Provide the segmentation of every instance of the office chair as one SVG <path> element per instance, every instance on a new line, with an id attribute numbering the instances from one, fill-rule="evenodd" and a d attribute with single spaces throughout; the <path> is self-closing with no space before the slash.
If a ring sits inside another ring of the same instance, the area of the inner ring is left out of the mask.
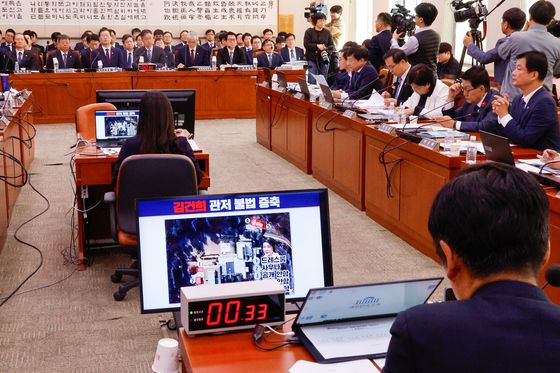
<path id="1" fill-rule="evenodd" d="M 379 79 L 382 84 L 384 87 L 388 87 L 391 83 L 392 78 L 392 74 L 390 74 L 388 69 L 386 68 L 380 68 L 379 75 Z"/>
<path id="2" fill-rule="evenodd" d="M 80 137 L 87 140 L 96 139 L 95 126 L 95 111 L 112 110 L 116 110 L 116 108 L 113 104 L 109 103 L 93 103 L 95 104 L 90 104 L 80 107 L 76 110 L 75 115 L 76 134 L 82 136 Z"/>
<path id="3" fill-rule="evenodd" d="M 172 154 L 144 154 L 127 157 L 122 163 L 117 178 L 116 192 L 105 193 L 104 201 L 110 204 L 112 233 L 122 248 L 131 248 L 133 253 L 138 253 L 137 231 L 135 207 L 135 199 L 143 198 L 191 195 L 198 194 L 198 183 L 195 166 L 187 156 Z M 117 269 L 111 277 L 112 282 L 119 283 L 124 275 L 130 275 L 137 278 L 133 281 L 120 285 L 118 290 L 112 295 L 117 302 L 123 300 L 129 290 L 139 285 L 138 277 L 139 273 L 134 261 L 131 268 Z"/>

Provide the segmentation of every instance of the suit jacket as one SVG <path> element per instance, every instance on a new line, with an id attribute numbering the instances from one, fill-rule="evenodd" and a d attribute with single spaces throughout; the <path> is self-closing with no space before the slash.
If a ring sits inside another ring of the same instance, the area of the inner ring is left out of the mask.
<path id="1" fill-rule="evenodd" d="M 426 98 L 423 106 L 418 105 L 423 101 L 421 96 L 417 93 L 415 91 L 403 105 L 408 108 L 415 108 L 415 115 L 427 116 L 429 119 L 438 116 L 442 116 L 443 107 L 448 100 L 449 87 L 438 79 L 431 95 Z"/>
<path id="2" fill-rule="evenodd" d="M 405 103 L 411 96 L 414 92 L 412 86 L 408 83 L 408 79 L 407 79 L 410 68 L 400 78 L 400 82 L 401 87 L 396 98 L 395 95 L 397 93 L 399 78 L 395 77 L 393 85 L 393 92 L 392 97 L 397 99 L 397 106 Z"/>
<path id="3" fill-rule="evenodd" d="M 133 49 L 131 59 L 130 64 L 128 64 L 128 55 L 129 51 L 125 49 L 122 50 L 123 58 L 123 68 L 131 68 L 133 67 L 134 59 L 134 53 L 136 49 L 137 48 Z"/>
<path id="4" fill-rule="evenodd" d="M 368 59 L 373 66 L 379 71 L 380 67 L 385 65 L 384 59 L 384 55 L 388 52 L 391 46 L 392 34 L 390 30 L 384 30 L 372 37 L 370 46 L 368 49 Z"/>
<path id="5" fill-rule="evenodd" d="M 7 54 L 4 49 L 0 49 L 0 71 L 2 71 L 7 70 L 8 58 Z"/>
<path id="6" fill-rule="evenodd" d="M 460 130 L 466 132 L 476 132 L 480 130 L 498 134 L 501 132 L 501 126 L 498 121 L 496 114 L 492 111 L 492 103 L 495 99 L 493 90 L 491 88 L 483 99 L 480 109 L 477 104 L 469 104 L 466 100 L 462 107 L 456 110 L 454 108 L 442 111 L 444 115 L 448 115 L 453 118 L 457 118 Z"/>
<path id="7" fill-rule="evenodd" d="M 449 78 L 453 79 L 459 76 L 461 72 L 459 66 L 459 62 L 452 56 L 449 61 L 445 64 L 437 63 L 437 74 L 439 79 Z"/>
<path id="8" fill-rule="evenodd" d="M 258 66 L 259 67 L 265 67 L 274 69 L 280 66 L 285 63 L 284 62 L 283 58 L 278 54 L 276 53 L 272 53 L 272 66 L 269 61 L 267 53 L 263 53 L 257 56 Z"/>
<path id="9" fill-rule="evenodd" d="M 280 52 L 281 57 L 282 57 L 285 62 L 289 62 L 291 61 L 289 48 L 287 47 L 283 47 Z M 305 58 L 305 53 L 303 49 L 298 47 L 294 47 L 295 50 L 296 60 L 304 60 Z"/>
<path id="10" fill-rule="evenodd" d="M 47 69 L 54 69 L 53 58 L 57 57 L 59 68 L 65 68 L 80 69 L 81 65 L 80 56 L 78 52 L 71 50 L 67 51 L 67 56 L 66 65 L 64 65 L 62 54 L 61 50 L 56 50 L 48 56 L 46 65 Z"/>
<path id="11" fill-rule="evenodd" d="M 80 41 L 81 42 L 76 43 L 75 48 L 74 46 L 74 50 L 79 52 L 80 51 L 85 48 L 86 48 L 86 44 L 85 46 L 84 43 Z"/>
<path id="12" fill-rule="evenodd" d="M 206 49 L 209 50 L 214 49 L 212 48 L 216 48 L 216 44 L 214 41 L 213 46 L 209 46 L 211 45 L 207 42 L 201 45 L 201 46 Z"/>
<path id="13" fill-rule="evenodd" d="M 237 64 L 242 65 L 247 64 L 246 56 L 240 48 L 236 46 L 234 51 L 233 60 L 234 61 L 230 61 L 229 51 L 227 47 L 220 49 L 217 58 L 217 65 L 220 66 L 223 64 Z"/>
<path id="14" fill-rule="evenodd" d="M 165 63 L 164 65 L 169 68 L 174 68 L 175 66 L 175 56 L 173 52 L 172 52 L 170 48 L 163 48 L 165 56 Z"/>
<path id="15" fill-rule="evenodd" d="M 28 70 L 39 70 L 40 64 L 39 56 L 35 54 L 30 50 L 23 50 L 22 61 L 19 65 L 20 68 L 24 68 Z M 14 49 L 11 53 L 7 54 L 8 58 L 7 66 L 7 70 L 13 70 L 15 67 L 15 63 L 17 60 L 17 51 Z"/>
<path id="16" fill-rule="evenodd" d="M 353 72 L 349 84 L 348 89 L 344 92 L 348 93 L 350 99 L 368 99 L 374 89 L 378 91 L 384 89 L 384 87 L 379 78 L 377 71 L 368 61 L 359 72 Z"/>
<path id="17" fill-rule="evenodd" d="M 499 55 L 498 50 L 501 45 L 510 37 L 506 36 L 507 37 L 500 38 L 496 43 L 495 47 L 485 52 L 477 47 L 474 43 L 469 44 L 467 48 L 467 54 L 482 64 L 494 63 L 494 81 L 502 85 L 502 83 L 509 60 L 503 60 Z"/>
<path id="18" fill-rule="evenodd" d="M 125 64 L 123 58 L 122 49 L 110 47 L 110 59 L 106 59 L 105 48 L 101 46 L 98 49 L 98 59 L 102 61 L 104 67 L 117 67 L 122 68 Z"/>
<path id="19" fill-rule="evenodd" d="M 191 51 L 188 45 L 177 48 L 175 60 L 176 67 L 177 66 L 182 63 L 185 67 L 198 66 L 210 66 L 210 51 L 202 46 L 197 46 L 195 50 L 195 58 L 192 62 L 191 55 Z"/>
<path id="20" fill-rule="evenodd" d="M 9 53 L 10 52 L 14 49 L 15 49 L 15 44 L 13 43 L 10 44 L 10 47 L 7 42 L 2 42 L 0 45 L 0 49 L 1 49 Z"/>
<path id="21" fill-rule="evenodd" d="M 81 64 L 83 68 L 97 68 L 98 66 L 98 60 L 99 62 L 101 55 L 101 53 L 98 48 L 92 51 L 90 48 L 85 48 L 80 52 L 81 56 Z"/>
<path id="22" fill-rule="evenodd" d="M 142 56 L 144 57 L 144 63 L 154 63 L 158 65 L 158 67 L 164 66 L 166 62 L 166 57 L 165 53 L 163 49 L 154 45 L 152 48 L 152 57 L 151 61 L 148 61 L 147 54 L 147 48 L 143 47 L 138 48 L 134 53 L 134 65 L 136 66 L 138 65 L 139 57 Z"/>
<path id="23" fill-rule="evenodd" d="M 548 148 L 560 151 L 560 131 L 558 121 L 558 115 L 556 109 L 556 104 L 554 100 L 542 86 L 540 89 L 536 91 L 529 101 L 526 108 L 522 96 L 518 96 L 512 101 L 509 112 L 512 118 L 502 130 L 503 136 L 507 137 L 514 143 L 525 147 L 543 150 Z"/>
<path id="24" fill-rule="evenodd" d="M 510 372 L 537 372 L 542 373 L 557 372 L 560 365 L 560 308 L 556 305 L 552 304 L 542 290 L 530 284 L 512 281 L 500 281 L 483 286 L 468 300 L 420 305 L 402 312 L 397 317 L 391 329 L 391 339 L 383 372 L 388 373 L 426 372 L 481 373 Z"/>
<path id="25" fill-rule="evenodd" d="M 346 70 L 342 70 L 338 72 L 338 73 L 335 77 L 335 82 L 330 86 L 331 90 L 340 90 L 338 89 L 345 91 L 347 90 L 350 82 L 350 76 Z"/>

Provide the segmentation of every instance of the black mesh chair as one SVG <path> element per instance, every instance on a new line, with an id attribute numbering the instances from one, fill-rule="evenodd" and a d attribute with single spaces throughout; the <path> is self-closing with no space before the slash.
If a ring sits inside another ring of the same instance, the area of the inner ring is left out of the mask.
<path id="1" fill-rule="evenodd" d="M 144 198 L 173 196 L 194 195 L 198 194 L 196 170 L 191 159 L 183 155 L 167 154 L 146 154 L 127 157 L 122 163 L 118 173 L 116 191 L 105 194 L 104 198 L 105 202 L 110 204 L 111 210 L 111 225 L 115 239 L 123 249 L 131 249 L 134 259 L 138 252 L 137 231 L 135 205 L 135 199 Z M 116 301 L 123 300 L 129 290 L 139 285 L 137 264 L 134 260 L 132 268 L 116 269 L 110 279 L 115 283 L 121 282 L 123 275 L 130 275 L 137 278 L 133 281 L 120 285 L 118 289 L 113 295 Z"/>

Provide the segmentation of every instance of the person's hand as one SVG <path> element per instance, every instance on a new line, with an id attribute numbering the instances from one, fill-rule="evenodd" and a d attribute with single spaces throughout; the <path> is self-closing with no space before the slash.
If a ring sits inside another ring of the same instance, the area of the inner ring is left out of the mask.
<path id="1" fill-rule="evenodd" d="M 334 90 L 336 91 L 332 91 L 332 94 L 334 98 L 339 98 L 339 100 L 342 96 L 342 92 L 344 91 L 340 90 Z"/>
<path id="2" fill-rule="evenodd" d="M 474 42 L 473 37 L 472 37 L 470 32 L 464 37 L 463 42 L 464 46 L 466 47 Z"/>
<path id="3" fill-rule="evenodd" d="M 447 128 L 453 128 L 455 123 L 454 119 L 448 116 L 438 116 L 440 117 L 435 117 L 432 119 L 440 125 Z"/>
<path id="4" fill-rule="evenodd" d="M 395 106 L 396 108 L 397 104 L 397 100 L 393 98 L 386 98 L 384 100 L 384 104 L 389 107 L 392 102 Z"/>
<path id="5" fill-rule="evenodd" d="M 497 115 L 500 119 L 508 114 L 509 106 L 509 98 L 507 95 L 501 96 L 497 96 L 496 94 L 496 99 L 494 100 L 492 104 L 493 110 Z"/>
<path id="6" fill-rule="evenodd" d="M 183 68 L 186 66 L 184 64 L 180 63 L 181 64 L 177 65 L 177 68 Z"/>
<path id="7" fill-rule="evenodd" d="M 385 91 L 381 93 L 382 97 L 385 98 L 389 98 L 392 96 L 386 91 Z"/>
<path id="8" fill-rule="evenodd" d="M 454 100 L 456 96 L 460 94 L 462 92 L 462 88 L 460 83 L 454 83 L 456 84 L 452 84 L 449 88 L 448 99 L 450 100 Z"/>
<path id="9" fill-rule="evenodd" d="M 317 48 L 321 51 L 325 50 L 326 48 L 327 47 L 323 44 L 317 44 Z"/>
<path id="10" fill-rule="evenodd" d="M 407 115 L 413 115 L 414 113 L 414 108 L 405 108 L 404 110 L 404 114 Z"/>
<path id="11" fill-rule="evenodd" d="M 398 33 L 398 29 L 396 29 L 393 33 L 392 38 L 395 40 L 399 40 L 404 33 L 405 32 Z"/>
<path id="12" fill-rule="evenodd" d="M 545 163 L 551 162 L 548 166 L 555 169 L 560 169 L 560 155 L 557 151 L 550 149 L 546 149 L 543 153 L 542 158 L 542 162 Z"/>

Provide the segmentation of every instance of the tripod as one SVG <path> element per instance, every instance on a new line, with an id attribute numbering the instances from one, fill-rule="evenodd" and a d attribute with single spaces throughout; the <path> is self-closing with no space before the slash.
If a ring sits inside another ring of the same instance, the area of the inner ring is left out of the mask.
<path id="1" fill-rule="evenodd" d="M 483 49 L 482 42 L 484 38 L 478 28 L 483 19 L 481 18 L 475 18 L 469 20 L 469 25 L 471 29 L 469 33 L 473 39 L 474 45 L 481 50 Z M 461 71 L 464 63 L 464 59 L 466 54 L 467 48 L 465 45 L 463 48 L 459 65 L 459 71 Z M 473 57 L 472 64 L 473 66 L 478 65 L 478 63 Z"/>

